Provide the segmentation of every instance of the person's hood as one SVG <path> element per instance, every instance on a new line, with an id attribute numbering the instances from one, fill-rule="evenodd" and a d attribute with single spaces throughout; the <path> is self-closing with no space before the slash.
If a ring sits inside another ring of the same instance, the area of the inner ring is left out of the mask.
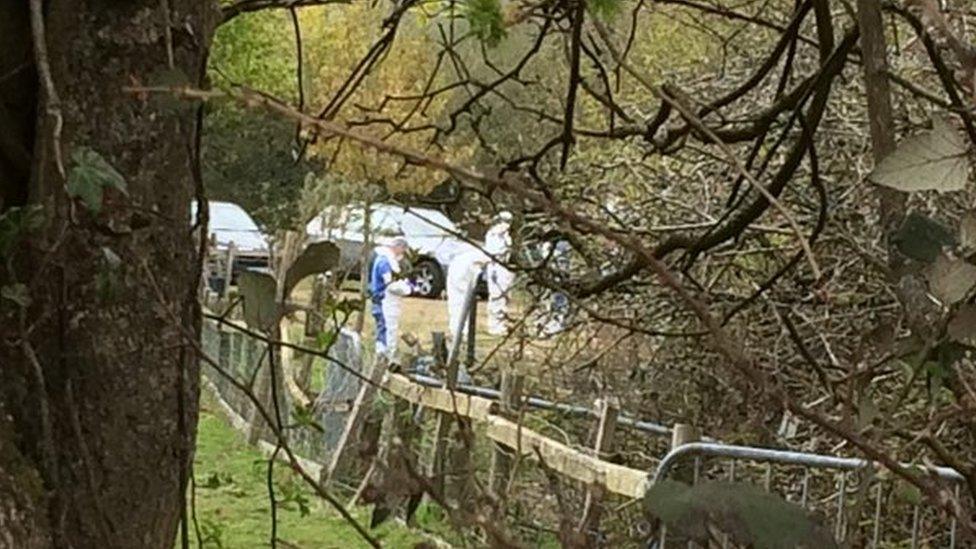
<path id="1" fill-rule="evenodd" d="M 379 256 L 385 257 L 389 262 L 393 271 L 398 273 L 400 270 L 400 262 L 395 255 L 393 251 L 388 247 L 384 245 L 380 245 L 375 248 L 374 252 Z"/>
<path id="2" fill-rule="evenodd" d="M 220 248 L 226 248 L 233 242 L 236 250 L 242 253 L 259 254 L 269 254 L 269 246 L 261 233 L 256 231 L 221 229 L 214 229 L 210 232 L 215 235 L 216 241 L 216 245 Z"/>

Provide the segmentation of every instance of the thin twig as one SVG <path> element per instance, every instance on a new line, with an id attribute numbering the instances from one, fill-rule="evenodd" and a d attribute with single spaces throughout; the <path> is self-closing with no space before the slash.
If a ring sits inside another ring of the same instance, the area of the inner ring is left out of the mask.
<path id="1" fill-rule="evenodd" d="M 622 57 L 614 44 L 605 26 L 598 20 L 594 19 L 592 23 L 603 40 L 612 58 L 629 74 L 656 97 L 674 108 L 693 126 L 717 145 L 727 160 L 739 174 L 781 214 L 790 226 L 809 263 L 815 280 L 821 280 L 822 273 L 807 239 L 793 214 L 746 168 L 730 146 L 726 143 L 693 112 L 688 106 L 664 93 L 659 86 L 655 86 L 643 75 L 637 71 Z"/>

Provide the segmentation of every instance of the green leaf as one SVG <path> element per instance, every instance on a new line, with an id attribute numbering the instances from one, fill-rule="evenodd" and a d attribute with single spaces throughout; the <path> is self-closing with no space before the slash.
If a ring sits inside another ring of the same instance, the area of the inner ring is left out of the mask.
<path id="1" fill-rule="evenodd" d="M 952 340 L 962 343 L 976 343 L 976 305 L 970 305 L 960 307 L 948 324 L 947 333 Z"/>
<path id="2" fill-rule="evenodd" d="M 42 207 L 38 205 L 26 207 L 12 207 L 0 214 L 0 257 L 7 257 L 11 252 L 16 244 L 20 242 L 26 235 L 38 230 L 43 226 L 44 218 Z"/>
<path id="3" fill-rule="evenodd" d="M 926 274 L 931 292 L 945 305 L 951 305 L 964 299 L 976 284 L 976 267 L 962 259 L 948 257 L 944 254 L 940 254 L 932 265 L 926 270 Z"/>
<path id="4" fill-rule="evenodd" d="M 621 0 L 588 0 L 587 5 L 594 14 L 601 19 L 607 20 L 617 13 L 621 4 Z"/>
<path id="5" fill-rule="evenodd" d="M 8 300 L 16 304 L 22 308 L 30 307 L 31 301 L 29 290 L 25 284 L 19 283 L 1 286 L 0 289 L 0 298 Z"/>
<path id="6" fill-rule="evenodd" d="M 326 272 L 333 269 L 339 262 L 340 253 L 338 247 L 331 242 L 323 241 L 310 244 L 305 249 L 296 259 L 287 271 L 285 278 L 284 295 L 289 296 L 292 290 L 300 281 L 308 276 Z"/>
<path id="7" fill-rule="evenodd" d="M 469 24 L 473 33 L 490 47 L 497 46 L 505 36 L 504 20 L 500 0 L 467 0 L 464 5 L 463 15 Z"/>
<path id="8" fill-rule="evenodd" d="M 915 486 L 899 479 L 893 491 L 894 497 L 898 500 L 913 505 L 921 505 L 922 501 L 923 501 L 921 491 Z"/>
<path id="9" fill-rule="evenodd" d="M 662 481 L 649 488 L 644 500 L 648 511 L 665 522 L 670 530 L 682 536 L 705 542 L 710 525 L 730 535 L 736 544 L 773 549 L 790 549 L 801 547 L 836 548 L 837 544 L 826 530 L 814 521 L 805 510 L 759 488 L 745 483 L 707 482 L 690 487 L 677 481 Z"/>
<path id="10" fill-rule="evenodd" d="M 906 139 L 889 155 L 878 164 L 869 176 L 870 180 L 880 185 L 906 192 L 933 190 L 943 192 L 963 190 L 968 178 L 967 144 L 960 134 L 946 121 L 938 119 L 934 121 L 932 130 Z"/>
<path id="11" fill-rule="evenodd" d="M 316 339 L 316 343 L 319 349 L 326 349 L 330 347 L 334 342 L 336 338 L 336 331 L 323 331 L 319 333 Z"/>
<path id="12" fill-rule="evenodd" d="M 276 299 L 276 282 L 271 275 L 263 272 L 245 271 L 239 274 L 238 284 L 240 293 L 243 298 L 243 311 L 245 322 L 252 328 L 268 333 L 278 320 L 278 315 Z"/>
<path id="13" fill-rule="evenodd" d="M 900 252 L 912 259 L 928 263 L 935 261 L 945 247 L 955 246 L 956 241 L 954 235 L 948 228 L 926 216 L 916 212 L 912 212 L 907 215 L 905 220 L 893 239 Z"/>
<path id="14" fill-rule="evenodd" d="M 294 424 L 299 427 L 308 427 L 321 433 L 325 432 L 324 427 L 315 421 L 314 413 L 311 407 L 307 407 L 297 403 L 292 410 L 292 419 Z"/>
<path id="15" fill-rule="evenodd" d="M 125 178 L 99 153 L 87 147 L 79 147 L 72 154 L 72 167 L 68 174 L 67 189 L 69 196 L 80 199 L 90 211 L 97 214 L 102 209 L 104 189 L 109 188 L 114 189 L 124 194 L 128 193 Z"/>

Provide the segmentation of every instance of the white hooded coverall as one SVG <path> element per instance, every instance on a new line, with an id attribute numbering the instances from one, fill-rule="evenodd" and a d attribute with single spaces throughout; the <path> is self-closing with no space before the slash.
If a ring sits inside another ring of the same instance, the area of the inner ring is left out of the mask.
<path id="1" fill-rule="evenodd" d="M 489 262 L 489 258 L 480 250 L 473 250 L 463 253 L 452 259 L 449 265 L 446 284 L 449 319 L 449 328 L 451 337 L 458 333 L 459 325 L 462 338 L 467 328 L 467 320 L 464 309 L 465 298 L 469 290 L 476 282 L 485 265 Z"/>
<path id="2" fill-rule="evenodd" d="M 379 290 L 383 292 L 379 305 L 379 311 L 376 310 L 374 301 L 374 316 L 379 312 L 382 317 L 377 319 L 377 330 L 380 331 L 380 320 L 385 328 L 385 337 L 377 339 L 376 350 L 377 355 L 383 354 L 391 361 L 395 360 L 398 341 L 398 328 L 402 305 L 402 297 L 410 294 L 412 289 L 409 281 L 405 279 L 394 280 L 394 274 L 399 273 L 400 269 L 399 261 L 388 247 L 382 246 L 376 248 L 377 255 L 372 274 L 380 279 L 373 280 L 374 290 Z M 389 268 L 385 268 L 383 263 L 387 263 Z"/>
<path id="3" fill-rule="evenodd" d="M 509 293 L 514 279 L 514 274 L 501 263 L 507 261 L 512 244 L 509 221 L 504 217 L 489 229 L 485 238 L 484 251 L 492 257 L 492 261 L 488 265 L 486 274 L 488 291 L 488 332 L 493 335 L 502 335 L 506 333 L 506 326 L 508 310 Z"/>

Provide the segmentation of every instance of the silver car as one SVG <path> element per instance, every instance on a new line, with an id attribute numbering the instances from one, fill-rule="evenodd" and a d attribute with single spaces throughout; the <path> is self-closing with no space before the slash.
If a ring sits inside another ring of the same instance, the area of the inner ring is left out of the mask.
<path id="1" fill-rule="evenodd" d="M 458 255 L 477 247 L 456 236 L 464 233 L 442 213 L 434 209 L 407 207 L 389 204 L 372 204 L 370 210 L 369 229 L 370 241 L 375 242 L 384 236 L 399 234 L 405 236 L 411 249 L 415 254 L 412 270 L 418 293 L 425 297 L 439 297 L 444 290 L 447 270 L 451 260 Z M 360 203 L 343 206 L 330 206 L 308 223 L 306 230 L 309 242 L 328 240 L 338 245 L 341 251 L 340 270 L 353 277 L 358 276 L 363 255 L 363 247 L 366 240 L 365 205 Z"/>
<path id="2" fill-rule="evenodd" d="M 227 267 L 225 259 L 229 256 L 233 258 L 230 267 L 232 283 L 240 272 L 254 268 L 268 268 L 270 264 L 270 247 L 264 234 L 246 211 L 234 202 L 208 201 L 209 217 L 208 233 L 211 241 L 210 271 L 225 277 Z M 191 223 L 196 220 L 196 202 L 191 205 Z"/>

